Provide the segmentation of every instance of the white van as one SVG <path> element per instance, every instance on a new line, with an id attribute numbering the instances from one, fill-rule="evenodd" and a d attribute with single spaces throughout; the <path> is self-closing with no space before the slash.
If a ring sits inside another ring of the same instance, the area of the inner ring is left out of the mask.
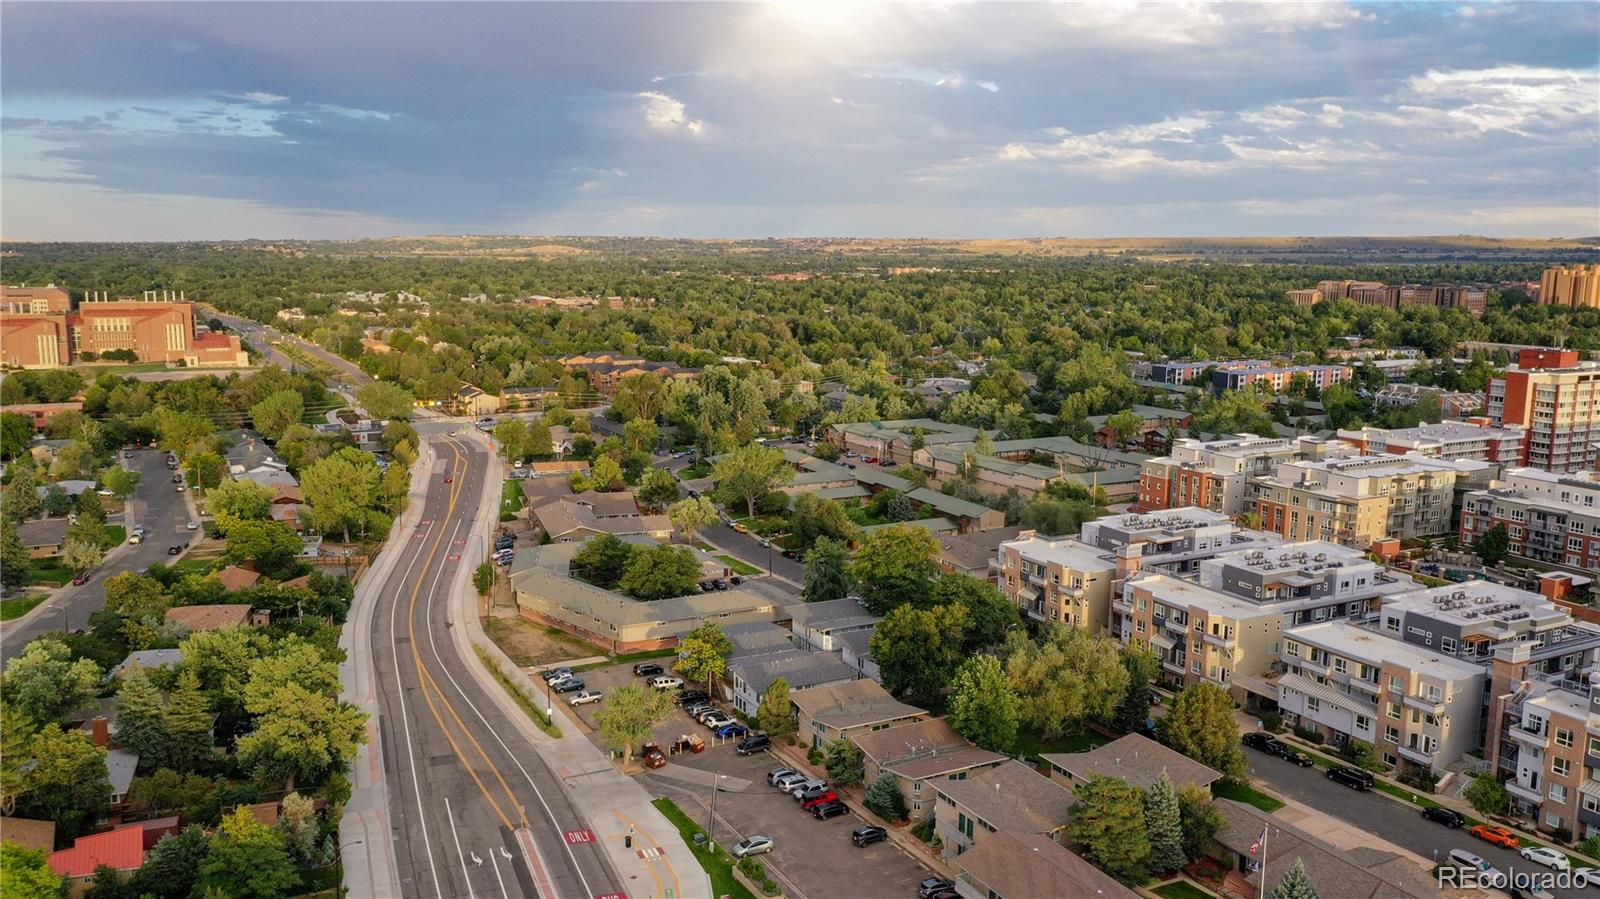
<path id="1" fill-rule="evenodd" d="M 129 536 L 128 541 L 129 544 L 138 544 L 142 543 L 143 535 L 140 531 L 136 530 Z"/>
<path id="2" fill-rule="evenodd" d="M 658 690 L 680 689 L 685 682 L 680 678 L 675 676 L 666 675 L 662 675 L 653 678 L 650 682 L 650 686 Z"/>

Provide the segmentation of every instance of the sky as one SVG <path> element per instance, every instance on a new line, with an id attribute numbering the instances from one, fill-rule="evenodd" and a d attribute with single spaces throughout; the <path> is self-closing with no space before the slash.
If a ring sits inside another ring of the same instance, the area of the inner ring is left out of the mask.
<path id="1" fill-rule="evenodd" d="M 24 240 L 183 240 L 461 234 L 912 237 L 1374 235 L 1590 236 L 1600 234 L 1600 3 L 1224 3 L 884 4 L 30 3 L 0 4 L 0 236 Z"/>

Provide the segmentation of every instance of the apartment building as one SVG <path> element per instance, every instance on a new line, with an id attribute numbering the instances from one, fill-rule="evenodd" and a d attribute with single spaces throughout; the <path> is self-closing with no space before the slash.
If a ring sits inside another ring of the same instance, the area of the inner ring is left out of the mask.
<path id="1" fill-rule="evenodd" d="M 1600 308 L 1600 264 L 1553 267 L 1543 271 L 1540 283 L 1538 298 L 1541 305 L 1553 305 L 1577 308 Z"/>
<path id="2" fill-rule="evenodd" d="M 1518 352 L 1517 363 L 1507 368 L 1502 376 L 1491 379 L 1486 395 L 1486 415 L 1495 426 L 1525 428 L 1528 435 L 1521 464 L 1560 473 L 1594 468 L 1600 439 L 1600 362 L 1581 362 L 1576 351 L 1553 349 L 1524 349 Z"/>
<path id="3" fill-rule="evenodd" d="M 1272 546 L 1283 542 L 1274 535 L 1241 528 L 1226 515 L 1192 506 L 1149 513 L 1133 513 L 1111 516 L 1084 523 L 1080 529 L 1079 540 L 1117 560 L 1119 576 L 1124 577 L 1142 571 L 1156 570 L 1178 575 L 1197 573 L 1201 561 L 1223 552 Z"/>
<path id="4" fill-rule="evenodd" d="M 1270 473 L 1283 461 L 1327 458 L 1351 454 L 1343 444 L 1311 437 L 1283 438 L 1241 434 L 1230 438 L 1210 441 L 1182 438 L 1176 440 L 1167 456 L 1143 461 L 1140 470 L 1138 497 L 1131 510 L 1138 512 L 1192 506 L 1234 516 L 1253 510 L 1253 497 L 1250 485 L 1251 478 Z"/>
<path id="5" fill-rule="evenodd" d="M 1486 674 L 1483 667 L 1380 634 L 1347 621 L 1332 621 L 1289 629 L 1283 635 L 1284 672 L 1278 679 L 1280 709 L 1286 722 L 1320 731 L 1335 747 L 1354 739 L 1371 743 L 1387 765 L 1425 767 L 1440 770 L 1478 747 Z"/>
<path id="6" fill-rule="evenodd" d="M 1485 418 L 1474 421 L 1448 420 L 1407 429 L 1387 429 L 1372 427 L 1338 430 L 1337 436 L 1339 440 L 1349 444 L 1362 454 L 1399 454 L 1415 453 L 1432 458 L 1451 460 L 1463 459 L 1515 465 L 1520 463 L 1526 432 L 1520 427 L 1499 428 L 1489 425 Z"/>
<path id="7" fill-rule="evenodd" d="M 1484 394 L 1450 391 L 1437 387 L 1412 384 L 1389 384 L 1375 393 L 1374 402 L 1380 406 L 1409 408 L 1425 400 L 1437 400 L 1444 418 L 1457 419 L 1480 413 L 1484 410 L 1485 402 Z"/>
<path id="8" fill-rule="evenodd" d="M 1151 364 L 1150 379 L 1161 383 L 1180 386 L 1188 384 L 1205 373 L 1208 368 L 1217 371 L 1227 371 L 1268 367 L 1272 365 L 1271 360 L 1255 359 L 1224 361 L 1207 360 L 1193 361 L 1165 361 Z"/>
<path id="9" fill-rule="evenodd" d="M 1418 307 L 1463 308 L 1475 316 L 1483 315 L 1486 305 L 1486 291 L 1480 287 L 1445 285 L 1387 285 L 1367 283 L 1360 286 L 1353 286 L 1349 291 L 1349 298 L 1361 305 L 1378 306 L 1391 309 Z"/>
<path id="10" fill-rule="evenodd" d="M 1452 530 L 1457 489 L 1488 484 L 1494 464 L 1467 460 L 1444 460 L 1409 454 L 1362 456 L 1322 461 L 1287 462 L 1280 464 L 1274 474 L 1254 479 L 1255 503 L 1262 528 L 1291 540 L 1324 539 L 1364 548 L 1385 537 L 1407 538 L 1442 535 Z"/>
<path id="11" fill-rule="evenodd" d="M 1339 365 L 1276 366 L 1263 365 L 1242 368 L 1218 369 L 1212 373 L 1212 390 L 1217 393 L 1254 387 L 1266 388 L 1274 392 L 1281 392 L 1289 388 L 1296 378 L 1304 378 L 1309 385 L 1320 390 L 1336 384 L 1349 382 L 1354 375 L 1351 366 Z"/>
<path id="12" fill-rule="evenodd" d="M 1589 472 L 1562 474 L 1531 468 L 1512 468 L 1486 489 L 1472 490 L 1464 496 L 1460 520 L 1460 541 L 1469 546 L 1496 524 L 1504 525 L 1510 539 L 1510 552 L 1523 558 L 1590 571 L 1600 570 L 1600 474 Z"/>
<path id="13" fill-rule="evenodd" d="M 1484 752 L 1489 771 L 1502 778 L 1512 797 L 1513 812 L 1548 830 L 1567 829 L 1578 839 L 1600 834 L 1600 691 L 1595 690 L 1600 671 L 1593 662 L 1564 665 L 1569 659 L 1539 658 L 1550 647 L 1529 641 L 1501 645 L 1492 659 Z"/>
<path id="14" fill-rule="evenodd" d="M 1324 300 L 1322 294 L 1317 289 L 1292 289 L 1285 292 L 1286 300 L 1296 306 L 1312 306 Z"/>
<path id="15" fill-rule="evenodd" d="M 1351 298 L 1354 291 L 1373 289 L 1381 289 L 1384 285 L 1380 282 L 1346 280 L 1326 280 L 1318 282 L 1317 289 L 1324 301 L 1328 301 Z"/>
<path id="16" fill-rule="evenodd" d="M 1055 622 L 1101 634 L 1110 624 L 1111 589 L 1117 573 L 1115 560 L 1111 555 L 1070 536 L 1050 538 L 1024 532 L 1018 539 L 1000 545 L 1001 589 L 1030 619 L 1041 622 Z"/>

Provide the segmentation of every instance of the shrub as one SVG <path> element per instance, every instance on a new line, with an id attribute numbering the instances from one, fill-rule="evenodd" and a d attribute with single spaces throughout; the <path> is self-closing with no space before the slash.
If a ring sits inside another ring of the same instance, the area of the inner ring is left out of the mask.
<path id="1" fill-rule="evenodd" d="M 934 838 L 934 827 L 935 823 L 934 818 L 930 816 L 912 827 L 911 832 L 915 837 L 925 843 L 932 843 Z"/>
<path id="2" fill-rule="evenodd" d="M 868 790 L 865 797 L 865 806 L 875 814 L 889 821 L 904 821 L 908 811 L 896 777 L 886 770 L 874 782 Z"/>
<path id="3" fill-rule="evenodd" d="M 1261 720 L 1263 729 L 1272 733 L 1281 733 L 1284 729 L 1284 724 L 1281 714 L 1274 712 L 1267 712 L 1261 716 Z"/>
<path id="4" fill-rule="evenodd" d="M 1325 742 L 1325 738 L 1318 730 L 1300 725 L 1296 725 L 1293 730 L 1296 736 L 1311 743 L 1320 745 Z"/>
<path id="5" fill-rule="evenodd" d="M 807 753 L 807 758 L 809 763 L 815 766 L 820 766 L 824 764 L 826 758 L 820 747 L 812 746 Z"/>
<path id="6" fill-rule="evenodd" d="M 1556 827 L 1549 831 L 1550 835 L 1555 842 L 1566 844 L 1570 843 L 1572 839 L 1572 833 L 1570 829 L 1565 827 Z"/>
<path id="7" fill-rule="evenodd" d="M 1591 857 L 1600 857 L 1600 836 L 1592 836 L 1580 842 L 1576 847 L 1578 851 Z"/>
<path id="8" fill-rule="evenodd" d="M 1440 776 L 1427 767 L 1411 769 L 1403 772 L 1397 777 L 1398 781 L 1422 792 L 1433 793 Z"/>
<path id="9" fill-rule="evenodd" d="M 737 865 L 740 872 L 753 881 L 759 882 L 766 878 L 766 868 L 761 862 L 751 856 L 740 860 Z"/>

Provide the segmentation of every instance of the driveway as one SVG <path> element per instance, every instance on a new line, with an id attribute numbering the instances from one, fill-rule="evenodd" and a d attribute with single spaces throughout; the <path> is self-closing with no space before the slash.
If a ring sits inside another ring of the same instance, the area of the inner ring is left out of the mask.
<path id="1" fill-rule="evenodd" d="M 185 527 L 190 518 L 186 495 L 177 492 L 171 480 L 172 472 L 166 467 L 166 452 L 149 449 L 132 451 L 132 458 L 118 460 L 124 467 L 140 472 L 140 481 L 122 516 L 121 522 L 130 533 L 135 525 L 143 525 L 148 531 L 142 544 L 114 547 L 108 551 L 107 561 L 93 571 L 91 580 L 83 586 L 66 586 L 19 621 L 8 623 L 0 637 L 0 658 L 9 659 L 31 640 L 47 632 L 84 628 L 90 615 L 105 605 L 104 581 L 110 576 L 125 571 L 141 571 L 155 562 L 169 562 L 168 548 L 176 544 L 188 544 L 201 536 L 199 531 L 187 531 Z"/>

